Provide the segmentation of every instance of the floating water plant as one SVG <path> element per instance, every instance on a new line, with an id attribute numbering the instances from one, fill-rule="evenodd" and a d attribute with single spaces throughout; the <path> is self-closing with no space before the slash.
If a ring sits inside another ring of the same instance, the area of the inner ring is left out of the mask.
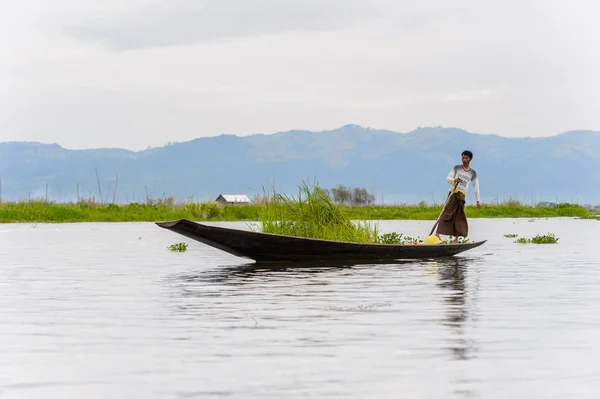
<path id="1" fill-rule="evenodd" d="M 516 242 L 514 243 L 527 244 L 531 243 L 536 244 L 557 244 L 559 238 L 555 237 L 556 236 L 552 233 L 548 233 L 547 235 L 537 235 L 531 238 L 532 239 L 526 238 L 520 238 L 513 242 Z"/>
<path id="2" fill-rule="evenodd" d="M 514 238 L 518 237 L 518 235 L 513 233 L 514 234 L 504 234 L 504 237 L 507 238 Z"/>
<path id="3" fill-rule="evenodd" d="M 379 236 L 379 243 L 386 244 L 419 244 L 424 242 L 420 239 L 420 237 L 415 238 L 408 236 L 403 236 L 403 234 L 399 234 L 395 232 L 390 233 L 386 233 Z"/>
<path id="4" fill-rule="evenodd" d="M 181 243 L 172 244 L 167 248 L 174 252 L 184 252 L 187 250 L 188 244 L 187 244 L 183 242 L 179 242 Z"/>
<path id="5" fill-rule="evenodd" d="M 471 241 L 470 240 L 470 239 L 466 237 L 459 237 L 458 239 L 458 243 L 461 244 L 465 244 Z M 455 237 L 451 236 L 447 239 L 442 241 L 443 244 L 454 244 Z"/>
<path id="6" fill-rule="evenodd" d="M 380 236 L 379 238 L 379 242 L 383 244 L 399 244 L 402 234 L 399 234 L 395 232 L 391 232 L 393 233 L 386 233 Z"/>

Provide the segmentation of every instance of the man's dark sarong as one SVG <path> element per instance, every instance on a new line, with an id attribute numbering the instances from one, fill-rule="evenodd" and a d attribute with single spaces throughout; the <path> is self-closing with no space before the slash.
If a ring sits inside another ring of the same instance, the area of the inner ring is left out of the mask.
<path id="1" fill-rule="evenodd" d="M 464 209 L 465 205 L 465 197 L 462 192 L 452 193 L 448 203 L 443 213 L 440 218 L 437 233 L 445 235 L 467 237 L 468 233 L 468 224 Z"/>

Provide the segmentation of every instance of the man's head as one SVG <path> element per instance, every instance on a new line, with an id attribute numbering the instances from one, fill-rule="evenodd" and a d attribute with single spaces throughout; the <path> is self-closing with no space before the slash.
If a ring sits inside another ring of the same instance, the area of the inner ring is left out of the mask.
<path id="1" fill-rule="evenodd" d="M 468 166 L 473 157 L 472 151 L 466 150 L 464 151 L 463 151 L 461 155 L 462 159 L 462 162 L 464 166 Z"/>

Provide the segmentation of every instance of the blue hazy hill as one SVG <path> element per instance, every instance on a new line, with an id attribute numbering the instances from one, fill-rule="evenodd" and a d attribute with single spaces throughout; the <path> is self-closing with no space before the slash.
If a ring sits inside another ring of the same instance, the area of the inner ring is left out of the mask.
<path id="1" fill-rule="evenodd" d="M 227 135 L 202 138 L 137 152 L 120 149 L 69 150 L 58 145 L 23 142 L 0 143 L 0 175 L 3 201 L 45 196 L 47 188 L 49 199 L 60 201 L 75 200 L 77 196 L 99 198 L 97 171 L 104 201 L 111 202 L 114 196 L 121 202 L 137 201 L 174 195 L 178 199 L 208 200 L 216 198 L 219 193 L 247 193 L 250 197 L 262 191 L 262 187 L 274 185 L 278 191 L 294 194 L 301 179 L 317 178 L 321 186 L 328 188 L 341 184 L 351 187 L 361 187 L 375 193 L 378 202 L 395 202 L 442 201 L 447 187 L 444 180 L 451 167 L 459 162 L 461 152 L 466 148 L 474 152 L 473 168 L 479 173 L 483 201 L 487 202 L 512 198 L 529 203 L 543 201 L 600 203 L 600 131 L 573 131 L 546 138 L 507 138 L 493 135 L 477 134 L 454 128 L 429 127 L 403 133 L 347 125 L 338 129 L 320 132 L 292 131 L 266 135 L 260 134 L 242 137 Z M 470 192 L 469 203 L 474 199 Z"/>

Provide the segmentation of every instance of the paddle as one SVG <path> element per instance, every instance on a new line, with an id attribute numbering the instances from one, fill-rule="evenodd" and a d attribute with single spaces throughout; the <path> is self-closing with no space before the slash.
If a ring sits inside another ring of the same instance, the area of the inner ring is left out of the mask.
<path id="1" fill-rule="evenodd" d="M 429 235 L 429 236 L 433 235 L 434 232 L 437 226 L 438 225 L 442 215 L 446 208 L 446 207 L 449 202 L 451 195 L 448 195 L 447 199 L 441 212 L 437 219 L 437 220 L 432 229 Z M 452 192 L 454 192 L 459 182 L 457 181 L 454 186 L 452 190 Z"/>

